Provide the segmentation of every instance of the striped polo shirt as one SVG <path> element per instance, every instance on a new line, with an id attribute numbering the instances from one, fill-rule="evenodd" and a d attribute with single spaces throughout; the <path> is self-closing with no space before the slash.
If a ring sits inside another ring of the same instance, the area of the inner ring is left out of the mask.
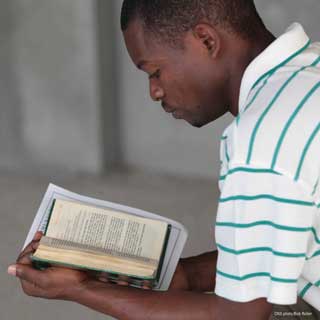
<path id="1" fill-rule="evenodd" d="M 239 114 L 223 133 L 221 140 L 220 154 L 221 160 L 221 175 L 219 179 L 220 196 L 215 231 L 218 254 L 215 294 L 230 300 L 244 302 L 264 297 L 272 304 L 296 304 L 298 295 L 320 311 L 320 185 L 319 181 L 320 167 L 320 43 L 312 43 L 300 24 L 294 23 L 250 64 L 244 74 L 241 85 L 239 103 Z"/>

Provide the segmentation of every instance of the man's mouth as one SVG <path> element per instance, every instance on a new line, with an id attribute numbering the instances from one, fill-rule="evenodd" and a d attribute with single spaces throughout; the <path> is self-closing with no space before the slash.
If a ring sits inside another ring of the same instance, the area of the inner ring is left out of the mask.
<path id="1" fill-rule="evenodd" d="M 181 119 L 183 118 L 183 114 L 182 110 L 179 110 L 172 107 L 163 102 L 162 104 L 162 108 L 163 108 L 165 112 L 170 113 L 171 113 L 174 118 L 177 119 Z"/>
<path id="2" fill-rule="evenodd" d="M 172 112 L 172 116 L 176 119 L 182 119 L 183 117 L 183 112 L 180 110 L 176 110 Z"/>

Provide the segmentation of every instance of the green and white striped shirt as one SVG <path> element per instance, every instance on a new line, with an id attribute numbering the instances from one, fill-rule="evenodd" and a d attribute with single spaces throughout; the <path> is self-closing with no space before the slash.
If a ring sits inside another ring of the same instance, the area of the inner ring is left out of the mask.
<path id="1" fill-rule="evenodd" d="M 320 188 L 319 184 L 320 166 L 320 43 L 311 43 L 301 25 L 295 23 L 281 36 L 277 39 L 249 65 L 244 74 L 241 85 L 239 104 L 239 115 L 224 132 L 221 141 L 221 173 L 219 184 L 221 193 L 215 230 L 218 256 L 215 294 L 231 300 L 245 302 L 266 296 L 268 302 L 278 304 L 296 304 L 298 295 L 320 311 Z"/>

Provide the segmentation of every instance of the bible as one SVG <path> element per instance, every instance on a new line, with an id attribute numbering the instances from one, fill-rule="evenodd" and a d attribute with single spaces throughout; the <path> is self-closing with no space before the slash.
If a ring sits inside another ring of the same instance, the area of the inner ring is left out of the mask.
<path id="1" fill-rule="evenodd" d="M 172 219 L 151 212 L 104 200 L 81 195 L 53 184 L 49 184 L 38 209 L 23 245 L 21 251 L 31 242 L 36 231 L 42 231 L 44 235 L 41 245 L 42 249 L 54 246 L 55 256 L 44 257 L 40 251 L 36 250 L 36 254 L 33 258 L 34 267 L 41 269 L 56 264 L 82 269 L 88 269 L 101 280 L 107 278 L 111 280 L 120 280 L 124 277 L 129 278 L 131 286 L 140 287 L 143 282 L 150 281 L 152 289 L 163 291 L 168 290 L 188 236 L 188 232 L 182 224 Z M 54 217 L 57 203 L 68 203 L 77 213 L 59 216 L 60 226 L 55 226 Z M 87 259 L 88 254 L 91 258 L 92 250 L 101 264 L 101 256 L 108 256 L 108 263 L 103 263 L 103 267 L 89 266 L 85 263 L 92 259 Z M 68 262 L 61 262 L 65 257 L 65 252 L 79 255 L 78 251 L 87 258 L 76 264 L 74 259 Z M 126 270 L 116 269 L 120 266 L 127 268 Z M 114 264 L 111 270 L 111 261 L 117 264 L 116 268 Z"/>
<path id="2" fill-rule="evenodd" d="M 39 246 L 31 258 L 35 267 L 40 269 L 55 265 L 87 270 L 101 280 L 106 279 L 110 281 L 125 279 L 131 285 L 138 287 L 148 284 L 152 289 L 158 285 L 171 227 L 168 222 L 137 216 L 118 210 L 89 205 L 81 202 L 59 199 L 54 198 L 46 224 L 43 237 L 41 238 Z"/>

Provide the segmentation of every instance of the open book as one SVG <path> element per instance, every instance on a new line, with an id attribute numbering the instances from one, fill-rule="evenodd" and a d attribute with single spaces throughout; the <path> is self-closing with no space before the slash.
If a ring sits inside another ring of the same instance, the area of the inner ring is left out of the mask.
<path id="1" fill-rule="evenodd" d="M 152 219 L 133 216 L 119 211 L 91 206 L 76 202 L 58 199 L 53 202 L 50 216 L 44 235 L 41 239 L 39 247 L 33 255 L 31 260 L 36 261 L 36 267 L 41 262 L 85 269 L 96 272 L 96 277 L 116 280 L 120 276 L 126 276 L 129 283 L 142 286 L 147 280 L 151 288 L 158 284 L 164 254 L 171 227 L 168 223 Z"/>
<path id="2" fill-rule="evenodd" d="M 24 245 L 28 244 L 37 230 L 42 230 L 44 234 L 37 249 L 32 258 L 37 267 L 46 267 L 49 263 L 90 270 L 100 277 L 104 277 L 113 280 L 117 280 L 119 276 L 126 276 L 130 284 L 139 287 L 147 280 L 153 289 L 160 290 L 167 290 L 178 262 L 187 238 L 187 232 L 182 225 L 172 220 L 144 211 L 109 202 L 82 196 L 50 184 L 42 202 Z"/>

